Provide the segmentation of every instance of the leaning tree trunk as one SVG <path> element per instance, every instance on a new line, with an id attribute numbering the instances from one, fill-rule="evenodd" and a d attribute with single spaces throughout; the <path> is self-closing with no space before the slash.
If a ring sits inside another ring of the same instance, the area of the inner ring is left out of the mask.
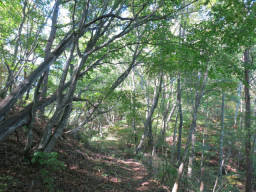
<path id="1" fill-rule="evenodd" d="M 48 152 L 52 150 L 58 138 L 62 135 L 63 131 L 67 124 L 69 116 L 72 110 L 72 102 L 79 77 L 81 73 L 81 70 L 87 59 L 89 55 L 84 54 L 74 71 L 71 78 L 71 84 L 67 93 L 64 97 L 62 94 L 62 91 L 64 86 L 68 68 L 73 57 L 73 52 L 75 47 L 74 43 L 71 51 L 70 58 L 67 62 L 68 63 L 65 67 L 59 86 L 57 93 L 57 106 L 54 114 L 52 118 L 48 123 L 47 127 L 43 136 L 40 142 L 39 149 Z M 113 84 L 102 99 L 102 100 L 109 96 L 116 87 L 125 79 L 136 64 L 136 59 L 142 50 L 137 46 L 133 56 L 132 61 L 127 70 L 122 74 L 119 77 Z M 85 53 L 89 51 L 94 45 L 96 43 L 96 39 L 100 37 L 96 34 L 95 38 L 89 45 L 85 51 Z M 56 125 L 56 129 L 52 135 L 54 125 Z M 97 104 L 96 108 L 99 106 Z M 76 42 L 76 40 L 73 41 Z"/>
<path id="2" fill-rule="evenodd" d="M 59 12 L 59 8 L 61 1 L 62 0 L 56 0 L 54 7 L 53 14 L 51 21 L 52 21 L 51 26 L 51 28 L 50 35 L 49 35 L 45 50 L 45 58 L 48 58 L 50 54 L 52 48 L 53 42 L 55 38 L 57 29 L 57 21 Z M 42 98 L 45 98 L 47 94 L 48 83 L 49 67 L 48 67 L 46 71 L 44 73 L 42 77 L 43 79 L 42 89 L 42 93 L 41 94 Z M 40 113 L 42 117 L 44 113 L 44 109 L 43 108 L 40 112 Z"/>
<path id="3" fill-rule="evenodd" d="M 62 134 L 67 124 L 69 117 L 70 114 L 72 110 L 72 102 L 74 95 L 78 79 L 79 73 L 83 63 L 86 59 L 87 58 L 83 58 L 80 62 L 76 69 L 71 78 L 71 84 L 67 93 L 62 100 L 62 95 L 58 95 L 57 100 L 57 106 L 54 114 L 50 121 L 48 123 L 43 136 L 41 140 L 38 148 L 46 152 L 50 152 L 53 148 L 57 140 Z M 55 131 L 53 128 L 55 125 Z M 60 86 L 59 89 L 61 89 Z M 60 85 L 61 87 L 61 82 Z"/>
<path id="4" fill-rule="evenodd" d="M 97 27 L 94 27 L 99 31 L 96 31 L 94 37 L 90 40 L 93 42 L 88 43 L 88 47 L 91 47 L 91 49 L 85 53 L 87 56 L 103 48 L 108 46 L 110 44 L 115 40 L 126 35 L 135 28 L 142 25 L 148 21 L 148 19 L 139 19 L 139 22 L 137 19 L 131 20 L 127 26 L 121 31 L 117 34 L 111 37 L 104 43 L 97 47 L 95 45 L 100 37 L 102 37 L 108 31 L 112 24 L 114 19 L 111 15 L 101 15 L 95 18 L 91 21 L 86 22 L 87 16 L 88 11 L 87 6 L 84 6 L 83 13 L 78 22 L 78 24 L 77 30 L 71 29 L 60 41 L 56 47 L 42 63 L 38 65 L 38 66 L 35 70 L 31 72 L 29 76 L 25 79 L 7 96 L 0 102 L 0 121 L 4 119 L 6 115 L 11 109 L 17 101 L 17 100 L 21 98 L 25 92 L 29 90 L 34 82 L 39 78 L 60 55 L 72 44 L 74 37 L 78 38 L 82 37 L 91 26 L 100 21 Z M 114 10 L 118 8 L 114 6 L 112 11 L 116 11 Z M 105 14 L 106 10 L 100 13 Z M 113 19 L 104 19 L 111 17 Z M 95 47 L 92 48 L 91 44 Z M 151 17 L 151 15 L 148 16 Z"/>
<path id="5" fill-rule="evenodd" d="M 33 105 L 34 107 L 36 106 L 32 104 L 35 102 L 31 102 L 33 103 L 28 104 L 21 112 L 4 120 L 5 121 L 0 121 L 0 141 L 2 141 L 9 135 L 15 131 L 16 129 L 25 125 L 29 125 L 30 122 L 32 118 L 31 113 Z M 62 90 L 58 89 L 55 93 L 48 97 L 44 99 L 40 99 L 37 104 L 36 109 L 37 110 L 44 108 L 49 105 L 56 101 L 57 97 L 57 95 L 61 95 L 62 93 L 61 92 L 68 88 L 71 84 L 71 80 L 67 81 L 62 88 Z M 108 92 L 109 95 L 124 79 L 128 76 L 129 72 L 135 65 L 134 63 L 134 65 L 130 65 L 128 69 L 115 81 Z M 83 77 L 89 70 L 95 68 L 98 64 L 98 62 L 95 62 L 79 75 L 79 78 Z M 78 99 L 74 98 L 75 102 L 76 101 Z M 97 104 L 96 108 L 99 106 Z"/>
<path id="6" fill-rule="evenodd" d="M 65 82 L 68 72 L 69 68 L 73 58 L 74 51 L 76 46 L 74 42 L 72 45 L 72 47 L 69 56 L 63 68 L 63 72 L 61 77 L 57 91 L 57 102 L 55 111 L 53 115 L 47 124 L 47 126 L 46 126 L 42 137 L 38 148 L 41 149 L 43 149 L 46 145 L 51 136 L 52 128 L 55 125 L 53 124 L 58 124 L 58 122 L 62 119 L 61 117 L 64 110 L 65 112 L 65 105 L 63 102 L 63 97 L 62 93 L 64 89 Z M 44 79 L 42 78 L 41 78 L 42 80 Z"/>
<path id="7" fill-rule="evenodd" d="M 21 98 L 24 93 L 31 88 L 32 85 L 45 70 L 57 59 L 70 44 L 71 43 L 73 38 L 73 34 L 68 34 L 60 43 L 59 45 L 46 60 L 41 63 L 22 83 L 18 86 L 6 97 L 0 102 L 0 120 L 4 119 L 5 116 L 10 110 L 17 101 L 17 100 Z"/>
<path id="8" fill-rule="evenodd" d="M 72 111 L 72 103 L 68 103 L 70 104 L 66 104 L 68 105 L 66 106 L 61 119 L 54 133 L 48 141 L 49 141 L 44 148 L 44 152 L 51 152 L 53 149 L 56 143 L 58 138 L 62 135 L 63 131 L 67 125 L 71 111 Z"/>
<path id="9" fill-rule="evenodd" d="M 35 89 L 34 94 L 34 99 L 32 107 L 30 114 L 30 120 L 28 124 L 28 128 L 26 144 L 25 149 L 24 148 L 25 153 L 29 151 L 32 146 L 33 138 L 33 127 L 35 126 L 36 118 L 37 111 L 39 102 L 39 91 L 40 85 L 41 84 L 43 79 L 39 79 L 41 80 L 37 83 L 39 84 Z"/>
<path id="10" fill-rule="evenodd" d="M 8 78 L 7 80 L 4 88 L 0 90 L 0 96 L 1 98 L 5 98 L 8 92 L 9 87 L 11 92 L 12 90 L 12 88 L 15 82 L 16 75 L 14 73 L 17 66 L 18 51 L 20 46 L 21 41 L 21 37 L 24 24 L 28 15 L 28 10 L 26 14 L 26 10 L 28 6 L 28 0 L 25 0 L 24 3 L 22 10 L 22 18 L 21 22 L 19 26 L 18 33 L 15 41 L 14 54 L 13 54 L 11 66 L 10 67 L 7 63 L 6 66 L 8 70 Z M 15 70 L 12 70 L 13 69 Z M 1 114 L 0 116 L 1 117 Z M 1 118 L 0 119 L 1 121 Z"/>
<path id="11" fill-rule="evenodd" d="M 62 95 L 62 92 L 65 81 L 67 76 L 67 72 L 70 64 L 73 58 L 73 52 L 75 47 L 75 43 L 73 45 L 70 56 L 64 68 L 65 68 L 61 78 L 57 93 L 57 105 L 54 113 L 47 125 L 42 138 L 39 145 L 38 149 L 49 152 L 54 146 L 58 137 L 62 134 L 63 130 L 65 127 L 68 120 L 68 117 L 72 110 L 72 102 L 77 84 L 79 76 L 79 74 L 82 68 L 88 57 L 88 55 L 83 56 L 80 60 L 71 77 L 71 84 L 65 96 Z M 87 47 L 86 51 L 91 48 L 92 47 Z M 56 126 L 55 130 L 53 130 L 54 125 L 55 126 Z M 50 144 L 48 143 L 51 143 L 50 147 L 46 147 Z M 76 42 L 76 40 L 73 41 Z"/>

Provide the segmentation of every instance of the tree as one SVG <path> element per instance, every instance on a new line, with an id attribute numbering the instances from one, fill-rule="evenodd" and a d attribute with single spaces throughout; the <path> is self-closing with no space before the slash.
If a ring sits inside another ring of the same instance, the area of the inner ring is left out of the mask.
<path id="1" fill-rule="evenodd" d="M 110 47 L 115 43 L 115 40 L 119 39 L 131 32 L 135 29 L 151 21 L 156 21 L 171 17 L 179 10 L 184 8 L 171 9 L 163 15 L 161 11 L 161 5 L 156 4 L 154 11 L 150 10 L 153 3 L 149 2 L 143 3 L 139 1 L 128 3 L 113 1 L 108 1 L 103 4 L 97 1 L 93 2 L 88 1 L 84 3 L 79 1 L 72 2 L 62 2 L 61 5 L 65 7 L 70 17 L 70 22 L 62 24 L 56 29 L 54 24 L 57 20 L 58 5 L 59 1 L 56 1 L 56 5 L 53 12 L 53 17 L 52 33 L 50 33 L 49 39 L 46 51 L 48 56 L 39 64 L 35 67 L 25 79 L 21 81 L 19 85 L 2 100 L 0 104 L 0 114 L 3 126 L 2 131 L 1 138 L 3 138 L 15 130 L 17 126 L 7 128 L 11 121 L 6 115 L 10 110 L 25 93 L 33 88 L 33 84 L 38 81 L 39 77 L 51 66 L 59 62 L 63 64 L 62 59 L 64 55 L 63 54 L 70 50 L 71 45 L 75 46 L 75 54 L 79 56 L 79 60 L 71 58 L 74 63 L 70 69 L 71 80 L 63 86 L 58 86 L 64 91 L 61 87 L 65 87 L 65 91 L 69 88 L 69 98 L 64 99 L 63 106 L 66 106 L 67 102 L 71 102 L 75 92 L 78 80 L 83 78 L 90 70 L 99 65 L 100 61 L 108 55 L 93 62 L 92 58 L 100 55 L 108 49 L 115 50 Z M 21 119 L 16 119 L 18 127 L 27 123 L 27 117 L 19 117 L 23 120 L 19 121 Z M 132 16 L 124 17 L 123 16 L 125 10 L 132 12 Z M 49 54 L 49 50 L 55 40 L 57 45 Z M 32 50 L 32 54 L 36 56 L 38 51 L 43 51 L 39 49 Z M 38 6 L 33 1 L 30 6 Z M 96 12 L 91 11 L 98 7 Z M 25 10 L 26 3 L 22 6 Z M 42 31 L 40 25 L 38 31 Z M 63 35 L 63 31 L 67 31 L 65 35 Z M 122 24 L 122 28 L 118 27 Z"/>

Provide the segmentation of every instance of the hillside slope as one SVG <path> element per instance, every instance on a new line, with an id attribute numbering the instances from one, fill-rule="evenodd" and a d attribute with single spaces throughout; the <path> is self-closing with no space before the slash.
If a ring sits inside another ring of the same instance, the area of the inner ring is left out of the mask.
<path id="1" fill-rule="evenodd" d="M 170 191 L 167 187 L 162 186 L 156 181 L 151 179 L 150 175 L 144 165 L 133 159 L 116 158 L 112 156 L 96 152 L 88 149 L 76 140 L 71 137 L 66 137 L 57 143 L 55 151 L 59 153 L 58 160 L 64 161 L 64 169 L 60 170 L 48 170 L 43 179 L 41 170 L 45 168 L 44 167 L 31 163 L 23 153 L 25 137 L 23 132 L 19 131 L 0 144 L 0 192 L 4 191 L 19 192 L 24 191 L 28 192 L 47 191 L 70 192 L 74 191 L 97 192 L 121 192 L 150 191 L 154 192 L 161 191 Z M 39 130 L 36 134 L 40 134 Z"/>

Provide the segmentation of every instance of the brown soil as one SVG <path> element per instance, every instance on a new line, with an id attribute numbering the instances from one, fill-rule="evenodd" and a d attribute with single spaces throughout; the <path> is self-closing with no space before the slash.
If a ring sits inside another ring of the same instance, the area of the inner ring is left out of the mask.
<path id="1" fill-rule="evenodd" d="M 66 136 L 65 138 L 59 141 L 55 149 L 59 154 L 59 159 L 65 163 L 65 169 L 56 171 L 51 171 L 49 177 L 54 178 L 54 184 L 51 191 L 65 192 L 63 191 L 74 192 L 121 192 L 152 191 L 150 192 L 170 191 L 167 187 L 160 185 L 157 181 L 152 179 L 144 165 L 133 159 L 127 159 L 115 158 L 110 155 L 95 152 L 87 148 L 71 137 Z M 19 132 L 10 136 L 10 137 L 0 144 L 0 192 L 4 191 L 19 192 L 31 192 L 50 191 L 48 190 L 39 174 L 40 168 L 39 166 L 31 165 L 29 161 L 25 158 L 23 153 L 25 137 L 23 132 L 19 130 Z M 38 129 L 35 135 L 35 140 L 40 139 L 36 135 L 41 133 Z"/>

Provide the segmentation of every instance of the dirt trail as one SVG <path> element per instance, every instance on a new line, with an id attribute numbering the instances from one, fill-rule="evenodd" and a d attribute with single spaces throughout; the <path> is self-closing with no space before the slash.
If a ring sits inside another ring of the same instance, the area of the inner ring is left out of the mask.
<path id="1" fill-rule="evenodd" d="M 68 137 L 58 143 L 55 150 L 59 153 L 59 160 L 62 160 L 65 164 L 65 169 L 63 170 L 55 171 L 47 176 L 54 178 L 53 191 L 60 192 L 134 192 L 138 191 L 151 192 L 160 192 L 169 191 L 167 188 L 161 185 L 150 177 L 149 173 L 142 163 L 140 163 L 134 159 L 125 159 L 113 157 L 113 154 L 104 154 L 90 150 L 85 146 L 77 141 L 69 137 Z M 39 174 L 40 168 L 32 166 L 24 160 L 24 156 L 21 152 L 24 148 L 24 138 L 23 133 L 20 133 L 18 143 L 14 135 L 12 136 L 3 143 L 0 143 L 0 191 L 20 192 L 24 191 L 29 192 L 35 192 L 48 191 Z"/>

